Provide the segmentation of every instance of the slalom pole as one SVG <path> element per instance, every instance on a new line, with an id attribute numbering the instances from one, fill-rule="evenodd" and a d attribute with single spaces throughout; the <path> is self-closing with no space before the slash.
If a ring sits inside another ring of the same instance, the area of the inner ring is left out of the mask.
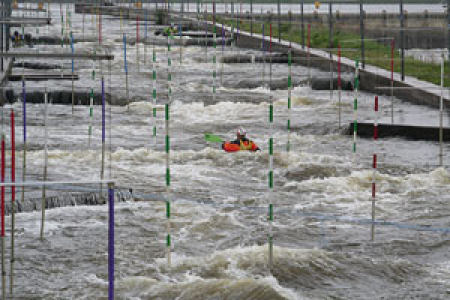
<path id="1" fill-rule="evenodd" d="M 105 105 L 106 107 L 105 98 L 105 87 L 104 78 L 103 73 L 101 78 L 102 94 L 102 145 L 101 166 L 101 170 L 100 177 L 102 181 L 104 178 L 104 168 L 105 160 L 106 140 L 106 136 L 105 115 Z M 101 183 L 101 188 L 100 195 L 103 196 L 102 193 L 102 189 L 103 185 Z"/>
<path id="2" fill-rule="evenodd" d="M 375 233 L 375 211 L 376 189 L 376 183 L 377 161 L 377 154 L 373 152 L 373 162 L 372 183 L 372 214 L 371 235 L 371 241 L 374 241 Z M 375 99 L 375 115 L 374 126 L 373 137 L 375 144 L 375 146 L 378 139 L 378 96 L 376 96 Z"/>
<path id="3" fill-rule="evenodd" d="M 92 63 L 92 67 L 91 78 L 93 82 L 91 87 L 90 94 L 90 99 L 89 118 L 88 137 L 88 146 L 90 149 L 91 143 L 92 132 L 93 116 L 93 111 L 94 95 L 94 91 L 95 71 L 95 60 L 93 60 Z M 96 54 L 95 47 L 94 49 L 94 55 Z"/>
<path id="4" fill-rule="evenodd" d="M 26 84 L 25 80 L 22 81 L 23 105 L 23 151 L 22 172 L 22 182 L 26 182 L 26 170 L 27 172 L 26 166 L 27 144 L 27 122 L 26 99 Z M 24 203 L 25 197 L 25 187 L 23 186 L 21 190 L 21 197 L 22 203 Z"/>
<path id="5" fill-rule="evenodd" d="M 216 29 L 215 10 L 215 5 L 213 5 L 213 49 L 213 73 L 212 71 L 213 79 L 213 102 L 215 102 L 216 94 L 216 75 L 217 71 L 216 56 L 217 49 L 216 48 Z"/>
<path id="6" fill-rule="evenodd" d="M 292 75 L 291 68 L 292 54 L 292 50 L 291 37 L 289 40 L 288 61 L 288 116 L 287 125 L 288 137 L 287 146 L 286 148 L 287 152 L 290 152 L 291 142 L 290 140 L 291 136 L 291 108 L 292 104 L 291 100 L 292 88 Z M 289 22 L 291 25 L 291 11 L 289 11 Z"/>
<path id="7" fill-rule="evenodd" d="M 221 77 L 220 81 L 222 85 L 223 84 L 223 80 L 224 62 L 224 57 L 225 39 L 225 35 L 224 22 L 222 22 L 222 53 L 221 70 Z"/>
<path id="8" fill-rule="evenodd" d="M 263 54 L 262 74 L 262 80 L 264 84 L 265 78 L 265 65 L 266 61 L 265 56 L 265 44 L 264 46 L 265 36 L 264 21 L 263 19 L 261 23 L 262 37 L 262 41 L 261 46 Z M 263 15 L 263 12 L 261 8 L 261 16 Z M 264 19 L 263 18 L 263 17 L 260 18 Z"/>
<path id="9" fill-rule="evenodd" d="M 120 7 L 120 13 L 119 11 L 120 17 L 120 35 L 123 35 L 123 14 L 122 7 Z"/>
<path id="10" fill-rule="evenodd" d="M 85 7 L 83 7 L 83 11 L 82 22 L 82 37 L 84 40 L 85 36 Z"/>
<path id="11" fill-rule="evenodd" d="M 339 117 L 338 115 L 339 123 L 339 129 L 341 129 L 341 46 L 339 42 L 338 47 L 338 102 L 338 107 Z"/>
<path id="12" fill-rule="evenodd" d="M 148 64 L 147 63 L 147 46 L 148 30 L 147 11 L 146 9 L 145 11 L 145 36 L 144 41 L 145 39 L 144 46 L 144 65 Z"/>
<path id="13" fill-rule="evenodd" d="M 127 103 L 127 107 L 128 113 L 130 110 L 130 102 L 129 95 L 128 76 L 128 71 L 127 62 L 126 43 L 126 35 L 124 32 L 123 36 L 123 40 L 124 56 L 124 66 L 126 81 L 126 91 Z"/>
<path id="14" fill-rule="evenodd" d="M 66 11 L 65 28 L 65 40 L 67 41 L 66 44 L 66 49 L 68 46 L 68 32 L 69 28 L 68 30 L 69 24 L 68 26 L 69 20 L 69 13 L 67 8 L 66 6 Z"/>
<path id="15" fill-rule="evenodd" d="M 182 65 L 182 61 L 183 47 L 183 37 L 182 33 L 181 16 L 179 21 L 180 23 L 178 27 L 179 27 L 179 32 L 180 44 L 179 48 L 180 52 L 179 61 L 180 66 Z"/>
<path id="16" fill-rule="evenodd" d="M 360 61 L 356 60 L 355 64 L 355 68 L 354 89 L 354 116 L 353 137 L 353 149 L 355 164 L 356 162 L 356 153 L 357 133 L 357 103 L 359 84 L 359 62 Z"/>
<path id="17" fill-rule="evenodd" d="M 13 294 L 14 278 L 15 253 L 15 213 L 16 209 L 15 192 L 15 186 L 12 186 L 11 189 L 11 244 L 11 249 L 10 282 L 10 294 Z M 11 109 L 11 182 L 15 183 L 15 116 L 14 109 Z"/>
<path id="18" fill-rule="evenodd" d="M 2 299 L 6 299 L 6 279 L 5 256 L 5 188 L 3 185 L 1 188 L 1 226 L 2 254 Z M 3 129 L 3 106 L 1 110 L 2 118 L 1 116 L 2 123 L 1 128 L 2 132 L 1 141 L 1 182 L 4 183 L 5 181 L 5 135 Z"/>
<path id="19" fill-rule="evenodd" d="M 172 34 L 169 30 L 167 53 L 168 63 L 168 102 L 165 106 L 165 118 L 166 136 L 165 140 L 166 160 L 166 191 L 167 195 L 166 204 L 167 230 L 167 237 L 166 241 L 167 253 L 167 261 L 169 270 L 171 266 L 171 201 L 170 196 L 171 192 L 170 185 L 171 181 L 170 170 L 170 115 L 171 93 L 172 95 L 171 86 L 171 44 Z"/>
<path id="20" fill-rule="evenodd" d="M 100 51 L 101 51 L 102 43 L 102 14 L 100 12 L 100 8 L 97 9 L 98 19 L 98 34 Z M 99 66 L 101 74 L 103 74 L 103 67 L 102 69 L 103 60 L 99 60 Z"/>
<path id="21" fill-rule="evenodd" d="M 72 78 L 71 82 L 72 84 L 72 116 L 74 113 L 74 104 L 75 100 L 74 87 L 74 58 L 73 60 L 74 53 L 74 49 L 73 34 L 71 30 L 70 34 L 71 40 L 71 46 L 72 58 L 71 62 L 72 72 L 71 76 Z"/>
<path id="22" fill-rule="evenodd" d="M 44 156 L 44 165 L 43 180 L 46 181 L 47 179 L 47 175 L 48 153 L 48 134 L 47 123 L 48 101 L 48 94 L 47 89 L 45 86 L 44 103 L 45 103 L 44 110 L 44 129 L 45 133 Z M 46 187 L 47 186 L 43 185 L 42 190 L 42 202 L 41 207 L 42 215 L 41 226 L 40 235 L 40 239 L 43 240 L 44 234 L 45 215 L 46 201 Z"/>
<path id="23" fill-rule="evenodd" d="M 115 188 L 113 183 L 108 183 L 108 204 L 109 208 L 108 211 L 109 215 L 108 222 L 108 300 L 114 300 L 114 277 L 115 279 L 114 270 L 115 270 L 114 266 L 115 260 L 114 256 L 115 252 L 114 241 L 115 241 L 114 222 L 114 188 Z"/>
<path id="24" fill-rule="evenodd" d="M 109 80 L 109 88 L 108 86 L 109 94 L 109 178 L 112 179 L 112 128 L 112 73 L 112 64 L 111 59 L 108 60 Z"/>
<path id="25" fill-rule="evenodd" d="M 237 18 L 236 26 L 237 25 L 236 31 L 237 29 L 236 34 L 236 46 L 238 58 L 238 62 L 240 62 L 240 58 L 239 43 L 239 36 L 240 24 L 241 26 L 240 21 L 240 19 L 241 15 L 239 13 L 239 15 Z"/>
<path id="26" fill-rule="evenodd" d="M 62 4 L 60 1 L 60 5 L 61 23 L 61 47 L 63 50 L 64 46 L 64 16 L 62 10 Z M 63 77 L 63 73 L 64 67 L 63 62 L 61 62 L 61 78 Z"/>
<path id="27" fill-rule="evenodd" d="M 311 25 L 309 22 L 308 27 L 307 41 L 308 45 L 307 58 L 308 64 L 307 62 L 308 70 L 308 80 L 311 85 L 311 76 L 310 63 L 310 59 L 311 41 Z"/>
<path id="28" fill-rule="evenodd" d="M 443 101 L 444 87 L 444 68 L 445 60 L 443 52 L 441 55 L 441 86 L 440 107 L 439 128 L 439 142 L 440 146 L 439 163 L 442 168 L 443 164 L 443 154 L 444 156 L 443 149 L 443 121 L 444 105 Z"/>
<path id="29" fill-rule="evenodd" d="M 153 65 L 152 77 L 153 93 L 152 91 L 153 99 L 153 137 L 155 149 L 156 151 L 156 129 L 157 131 L 156 124 L 156 105 L 157 101 L 156 86 L 156 79 L 157 81 L 156 72 L 156 56 L 155 45 L 153 45 L 153 53 L 152 57 Z"/>
<path id="30" fill-rule="evenodd" d="M 197 0 L 197 28 L 199 32 L 200 30 L 200 5 L 199 0 Z M 198 34 L 197 37 L 197 42 L 198 46 L 200 46 L 201 48 L 200 41 L 200 34 Z"/>
<path id="31" fill-rule="evenodd" d="M 72 12 L 68 11 L 69 8 L 67 7 L 67 22 L 66 35 L 70 33 L 71 31 L 72 33 L 72 26 L 71 17 L 71 13 Z M 69 39 L 68 35 L 67 37 L 67 41 Z M 68 45 L 67 46 L 68 48 Z"/>
<path id="32" fill-rule="evenodd" d="M 206 4 L 206 8 L 204 12 L 204 17 L 205 33 L 205 60 L 207 63 L 208 59 L 207 41 L 208 42 L 207 36 L 208 32 L 207 25 L 207 6 Z"/>
<path id="33" fill-rule="evenodd" d="M 138 72 L 140 72 L 140 59 L 139 42 L 139 17 L 137 14 L 136 21 L 137 22 L 136 25 L 136 58 L 137 62 Z"/>
<path id="34" fill-rule="evenodd" d="M 102 42 L 102 14 L 100 13 L 100 9 L 97 10 L 98 16 L 98 33 L 99 43 L 101 46 Z"/>
<path id="35" fill-rule="evenodd" d="M 270 93 L 269 116 L 269 169 L 268 177 L 269 193 L 269 209 L 268 213 L 269 225 L 269 270 L 272 270 L 273 262 L 273 206 L 272 201 L 273 195 L 273 96 L 271 91 Z M 271 87 L 272 81 L 272 23 L 270 23 L 270 43 L 269 47 L 270 57 L 270 77 L 269 81 Z"/>
<path id="36" fill-rule="evenodd" d="M 394 49 L 395 41 L 393 38 L 391 41 L 391 124 L 395 123 L 394 122 L 394 102 L 393 98 L 394 94 L 394 88 L 393 90 L 394 84 Z"/>

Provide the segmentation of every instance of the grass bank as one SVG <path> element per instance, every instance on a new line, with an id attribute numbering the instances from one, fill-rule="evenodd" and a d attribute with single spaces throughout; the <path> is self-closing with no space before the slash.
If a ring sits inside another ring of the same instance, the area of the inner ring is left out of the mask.
<path id="1" fill-rule="evenodd" d="M 332 48 L 336 49 L 332 53 L 339 54 L 337 49 L 340 43 L 342 50 L 341 55 L 352 60 L 361 59 L 361 43 L 360 36 L 347 31 L 335 30 L 333 34 Z M 436 64 L 421 62 L 409 57 L 405 58 L 405 74 L 426 81 L 439 85 L 441 84 L 441 66 Z M 391 70 L 391 50 L 390 46 L 373 40 L 365 40 L 365 62 L 368 64 L 382 68 L 382 69 Z M 329 31 L 321 28 L 311 28 L 311 48 L 330 48 L 329 39 Z M 282 24 L 280 29 L 282 40 L 291 41 L 298 44 L 302 44 L 302 32 L 300 28 L 292 26 L 288 24 Z M 401 63 L 399 51 L 394 50 L 394 71 L 400 73 L 401 71 Z M 237 27 L 237 21 L 217 17 L 216 22 L 225 24 L 231 26 Z M 450 87 L 449 68 L 449 63 L 445 63 L 445 86 Z M 239 26 L 241 30 L 250 32 L 250 23 L 242 20 Z M 253 23 L 253 32 L 261 34 L 262 32 L 261 23 Z M 274 39 L 278 39 L 278 29 L 276 24 L 272 23 Z M 264 25 L 265 36 L 270 34 L 270 26 L 267 21 Z M 305 26 L 305 43 L 307 40 L 307 26 Z"/>

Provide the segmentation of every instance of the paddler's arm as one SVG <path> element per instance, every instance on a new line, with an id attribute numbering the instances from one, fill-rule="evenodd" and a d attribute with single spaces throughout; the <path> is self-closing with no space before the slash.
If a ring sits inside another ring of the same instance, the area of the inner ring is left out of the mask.
<path id="1" fill-rule="evenodd" d="M 252 141 L 251 140 L 252 146 L 251 151 L 261 151 L 259 147 Z"/>

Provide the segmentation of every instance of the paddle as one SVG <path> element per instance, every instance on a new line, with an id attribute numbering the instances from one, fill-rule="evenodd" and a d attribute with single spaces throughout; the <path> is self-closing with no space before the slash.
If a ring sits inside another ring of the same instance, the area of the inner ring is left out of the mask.
<path id="1" fill-rule="evenodd" d="M 210 142 L 222 143 L 223 141 L 223 139 L 221 137 L 214 135 L 211 133 L 205 133 L 204 136 L 205 141 Z"/>

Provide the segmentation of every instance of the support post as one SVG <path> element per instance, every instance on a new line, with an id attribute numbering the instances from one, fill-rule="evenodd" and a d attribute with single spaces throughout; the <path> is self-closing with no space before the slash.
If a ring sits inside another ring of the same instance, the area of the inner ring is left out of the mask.
<path id="1" fill-rule="evenodd" d="M 305 31 L 304 24 L 304 0 L 301 0 L 301 35 L 302 45 L 302 49 L 305 49 L 305 36 L 304 29 Z"/>
<path id="2" fill-rule="evenodd" d="M 363 8 L 363 0 L 360 0 L 360 25 L 361 43 L 361 58 L 362 68 L 365 69 L 365 33 L 364 22 L 365 14 Z"/>
<path id="3" fill-rule="evenodd" d="M 401 80 L 404 81 L 405 79 L 405 61 L 404 63 L 405 55 L 405 48 L 404 23 L 404 15 L 403 4 L 403 0 L 400 0 L 400 38 L 401 58 Z"/>
<path id="4" fill-rule="evenodd" d="M 443 166 L 443 154 L 444 156 L 443 149 L 443 124 L 444 104 L 443 100 L 444 88 L 444 68 L 445 62 L 444 55 L 442 52 L 441 57 L 441 88 L 440 105 L 439 126 L 439 143 L 440 147 L 439 160 L 439 164 L 442 168 Z"/>
<path id="5" fill-rule="evenodd" d="M 44 101 L 44 128 L 45 134 L 44 141 L 45 139 L 44 152 L 44 165 L 43 180 L 47 182 L 47 174 L 48 152 L 48 144 L 47 146 L 48 140 L 47 118 L 48 104 L 48 97 L 47 88 L 45 88 Z M 42 216 L 41 222 L 40 239 L 43 240 L 44 234 L 45 215 L 46 201 L 46 187 L 47 186 L 43 185 L 42 190 L 42 202 L 41 206 Z"/>

